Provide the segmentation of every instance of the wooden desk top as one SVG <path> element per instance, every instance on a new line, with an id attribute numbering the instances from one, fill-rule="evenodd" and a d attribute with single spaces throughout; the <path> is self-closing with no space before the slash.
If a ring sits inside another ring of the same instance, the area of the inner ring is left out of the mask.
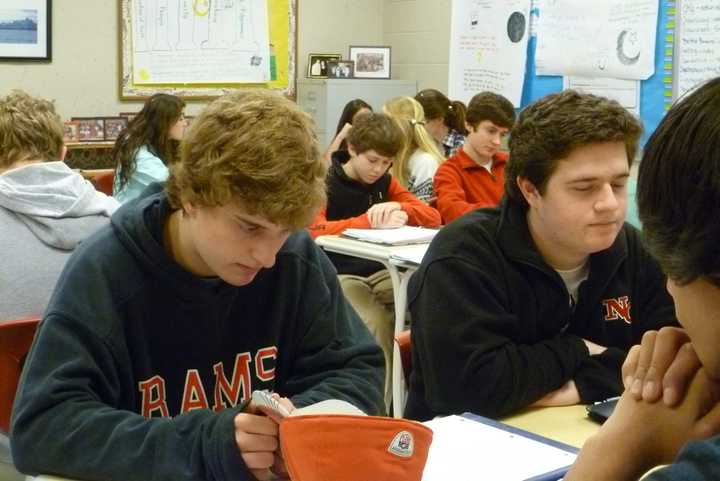
<path id="1" fill-rule="evenodd" d="M 529 408 L 501 420 L 503 423 L 529 431 L 566 444 L 580 448 L 587 439 L 599 430 L 600 425 L 586 417 L 585 405 L 538 408 Z"/>

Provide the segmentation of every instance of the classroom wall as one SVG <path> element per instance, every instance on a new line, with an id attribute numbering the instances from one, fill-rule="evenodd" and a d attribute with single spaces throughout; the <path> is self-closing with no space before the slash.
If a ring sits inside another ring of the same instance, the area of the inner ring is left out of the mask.
<path id="1" fill-rule="evenodd" d="M 114 116 L 120 112 L 137 111 L 142 102 L 120 102 L 118 92 L 118 0 L 54 0 L 53 5 L 52 63 L 0 62 L 0 94 L 5 94 L 14 88 L 21 88 L 32 94 L 55 99 L 59 113 L 64 118 L 75 116 Z M 378 45 L 383 43 L 383 14 L 384 0 L 298 0 L 298 79 L 305 76 L 308 53 L 342 53 L 345 58 L 348 54 L 348 45 Z M 204 104 L 192 103 L 186 110 L 189 115 L 195 115 Z"/>
<path id="2" fill-rule="evenodd" d="M 383 42 L 392 47 L 392 78 L 417 80 L 419 89 L 434 88 L 447 93 L 449 51 L 451 0 L 385 0 L 383 15 Z"/>

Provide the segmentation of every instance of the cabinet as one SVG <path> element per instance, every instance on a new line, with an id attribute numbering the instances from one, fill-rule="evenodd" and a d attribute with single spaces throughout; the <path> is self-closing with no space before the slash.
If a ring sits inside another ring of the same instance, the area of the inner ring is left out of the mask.
<path id="1" fill-rule="evenodd" d="M 338 122 L 343 109 L 347 102 L 356 98 L 362 99 L 372 106 L 374 110 L 380 112 L 385 101 L 398 96 L 414 96 L 417 92 L 417 82 L 405 80 L 352 79 L 298 79 L 297 101 L 302 110 L 311 115 L 315 122 L 318 137 L 322 151 L 329 145 L 335 135 Z"/>

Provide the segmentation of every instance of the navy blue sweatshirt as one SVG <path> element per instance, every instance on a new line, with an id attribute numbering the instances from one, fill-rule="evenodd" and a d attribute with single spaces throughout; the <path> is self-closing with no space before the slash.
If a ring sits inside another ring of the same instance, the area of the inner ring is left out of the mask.
<path id="1" fill-rule="evenodd" d="M 677 324 L 672 300 L 665 288 L 665 278 L 656 262 L 644 248 L 637 230 L 626 223 L 610 248 L 590 256 L 589 278 L 579 286 L 579 299 L 573 310 L 570 306 L 568 292 L 560 276 L 543 259 L 535 247 L 527 226 L 526 210 L 504 199 L 499 208 L 475 210 L 444 227 L 434 239 L 419 269 L 410 280 L 408 296 L 412 320 L 413 368 L 405 417 L 423 420 L 436 416 L 469 411 L 490 417 L 501 417 L 525 407 L 574 379 L 582 402 L 587 403 L 622 393 L 620 369 L 629 348 L 640 341 L 644 331 Z M 583 338 L 609 348 L 600 355 L 590 355 Z"/>
<path id="2" fill-rule="evenodd" d="M 252 480 L 235 443 L 233 420 L 254 389 L 270 389 L 290 398 L 298 408 L 328 398 L 344 399 L 372 415 L 383 411 L 384 360 L 381 352 L 360 319 L 343 298 L 332 264 L 304 231 L 293 234 L 279 252 L 274 267 L 260 271 L 249 286 L 233 287 L 219 279 L 201 279 L 184 270 L 169 257 L 162 245 L 162 228 L 171 211 L 163 192 L 158 192 L 125 205 L 112 217 L 111 224 L 83 243 L 70 258 L 56 288 L 26 363 L 13 412 L 12 449 L 15 464 L 22 472 L 51 474 L 91 480 Z"/>

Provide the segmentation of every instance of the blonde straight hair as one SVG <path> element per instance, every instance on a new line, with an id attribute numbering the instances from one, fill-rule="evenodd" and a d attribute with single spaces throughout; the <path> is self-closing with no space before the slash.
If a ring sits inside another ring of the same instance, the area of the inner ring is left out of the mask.
<path id="1" fill-rule="evenodd" d="M 436 143 L 425 127 L 425 117 L 423 108 L 419 102 L 408 96 L 402 96 L 391 99 L 384 104 L 383 111 L 397 121 L 405 136 L 405 146 L 396 157 L 391 168 L 391 172 L 403 186 L 407 187 L 409 178 L 408 163 L 409 159 L 418 148 L 423 151 L 429 153 L 436 161 L 438 165 L 445 160 Z"/>

